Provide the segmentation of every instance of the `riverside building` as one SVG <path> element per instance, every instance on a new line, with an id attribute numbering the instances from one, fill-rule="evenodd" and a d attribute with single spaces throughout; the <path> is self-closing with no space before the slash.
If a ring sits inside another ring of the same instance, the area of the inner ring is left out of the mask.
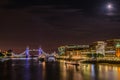
<path id="1" fill-rule="evenodd" d="M 58 47 L 59 54 L 61 55 L 68 56 L 72 56 L 70 55 L 75 56 L 82 56 L 80 55 L 84 56 L 88 54 L 94 54 L 92 53 L 96 54 L 94 53 L 99 54 L 101 54 L 105 56 L 106 57 L 120 57 L 120 39 L 109 39 L 111 40 L 99 41 L 93 42 L 92 44 L 88 45 L 67 45 Z"/>
<path id="2" fill-rule="evenodd" d="M 64 45 L 66 46 L 62 46 L 58 47 L 59 54 L 62 55 L 70 57 L 71 56 L 75 58 L 80 57 L 81 57 L 82 54 L 86 54 L 86 52 L 89 52 L 89 45 Z"/>

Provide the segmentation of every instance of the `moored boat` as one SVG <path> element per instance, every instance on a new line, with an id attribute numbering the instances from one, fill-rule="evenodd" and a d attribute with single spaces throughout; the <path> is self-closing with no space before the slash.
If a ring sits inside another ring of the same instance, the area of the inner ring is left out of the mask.
<path id="1" fill-rule="evenodd" d="M 49 56 L 46 58 L 46 62 L 55 62 L 56 60 L 55 56 Z"/>

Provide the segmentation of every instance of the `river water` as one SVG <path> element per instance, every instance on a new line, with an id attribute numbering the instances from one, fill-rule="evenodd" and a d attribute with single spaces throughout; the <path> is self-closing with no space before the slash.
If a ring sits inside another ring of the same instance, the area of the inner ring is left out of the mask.
<path id="1" fill-rule="evenodd" d="M 10 59 L 12 60 L 3 61 L 5 62 L 0 62 L 0 80 L 120 80 L 120 66 L 119 64 L 115 65 L 109 64 L 82 64 L 81 62 L 80 66 L 69 65 L 65 65 L 64 61 L 60 61 L 53 63 L 41 63 L 35 59 Z"/>

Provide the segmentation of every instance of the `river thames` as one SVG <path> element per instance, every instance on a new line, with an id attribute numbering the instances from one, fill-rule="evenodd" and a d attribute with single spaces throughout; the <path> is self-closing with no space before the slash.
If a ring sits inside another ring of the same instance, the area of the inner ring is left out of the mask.
<path id="1" fill-rule="evenodd" d="M 82 62 L 79 66 L 69 65 L 66 66 L 64 62 L 65 61 L 60 61 L 53 63 L 44 63 L 46 62 L 41 63 L 35 59 L 12 59 L 2 62 L 0 62 L 0 80 L 120 80 L 120 65 L 116 64 L 112 65 L 113 64 L 82 64 Z"/>

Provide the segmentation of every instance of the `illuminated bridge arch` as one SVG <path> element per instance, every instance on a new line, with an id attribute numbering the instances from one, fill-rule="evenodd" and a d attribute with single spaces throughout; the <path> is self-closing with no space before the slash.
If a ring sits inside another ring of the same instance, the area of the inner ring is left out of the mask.
<path id="1" fill-rule="evenodd" d="M 38 52 L 38 56 L 42 54 L 43 53 L 45 52 L 40 48 L 36 49 L 29 49 L 29 47 L 26 47 L 25 54 L 27 59 L 30 55 L 30 51 L 34 51 Z"/>

